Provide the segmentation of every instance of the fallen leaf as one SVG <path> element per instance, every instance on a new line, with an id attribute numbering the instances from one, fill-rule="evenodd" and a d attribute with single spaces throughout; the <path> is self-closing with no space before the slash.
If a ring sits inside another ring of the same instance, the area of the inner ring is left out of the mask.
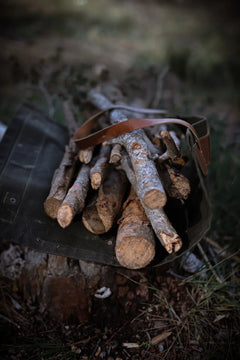
<path id="1" fill-rule="evenodd" d="M 172 332 L 165 332 L 163 333 L 158 335 L 152 338 L 151 343 L 151 345 L 155 345 L 164 340 L 172 334 Z"/>

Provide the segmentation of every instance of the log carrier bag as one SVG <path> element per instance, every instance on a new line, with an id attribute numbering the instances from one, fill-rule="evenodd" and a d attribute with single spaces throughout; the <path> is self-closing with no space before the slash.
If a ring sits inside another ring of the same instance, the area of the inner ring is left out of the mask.
<path id="1" fill-rule="evenodd" d="M 65 146 L 69 140 L 67 129 L 63 126 L 50 120 L 45 114 L 31 105 L 27 103 L 22 105 L 15 115 L 0 145 L 0 239 L 23 245 L 41 252 L 60 255 L 108 265 L 120 266 L 116 260 L 114 251 L 116 234 L 114 229 L 103 235 L 94 235 L 86 230 L 81 221 L 81 216 L 76 216 L 71 225 L 65 229 L 61 228 L 56 221 L 48 217 L 44 211 L 43 204 L 49 192 L 50 186 L 54 171 L 58 167 L 63 155 Z M 210 227 L 211 213 L 207 185 L 207 167 L 200 166 L 199 155 L 196 149 L 195 139 L 191 131 L 184 129 L 181 125 L 181 130 L 185 131 L 187 135 L 183 144 L 184 151 L 190 159 L 184 169 L 184 175 L 191 180 L 191 193 L 183 205 L 179 200 L 169 199 L 165 208 L 167 215 L 183 241 L 183 247 L 178 253 L 169 255 L 156 240 L 156 255 L 151 265 L 160 265 L 170 261 L 180 256 L 187 250 L 191 249 L 205 234 Z M 205 166 L 209 161 L 209 137 L 207 120 L 199 117 L 183 118 L 193 126 L 205 150 Z"/>

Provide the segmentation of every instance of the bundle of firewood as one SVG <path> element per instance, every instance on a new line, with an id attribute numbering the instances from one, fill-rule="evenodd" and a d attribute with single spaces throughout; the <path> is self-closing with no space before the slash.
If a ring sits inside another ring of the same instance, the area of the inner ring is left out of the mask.
<path id="1" fill-rule="evenodd" d="M 62 228 L 69 226 L 77 214 L 81 214 L 82 221 L 87 230 L 95 234 L 104 234 L 113 228 L 116 232 L 116 242 L 115 249 L 116 257 L 120 265 L 132 269 L 138 269 L 146 266 L 155 258 L 155 241 L 159 241 L 168 254 L 179 251 L 182 245 L 182 240 L 170 222 L 164 210 L 169 196 L 182 201 L 186 200 L 190 192 L 190 184 L 188 179 L 182 175 L 181 170 L 187 160 L 182 157 L 179 149 L 180 141 L 175 132 L 170 131 L 163 125 L 127 132 L 95 146 L 80 151 L 72 138 L 78 127 L 70 102 L 66 101 L 63 105 L 67 121 L 71 124 L 70 129 L 70 141 L 65 150 L 63 158 L 53 177 L 50 192 L 44 204 L 45 211 L 51 218 L 56 219 Z M 88 95 L 89 102 L 101 111 L 115 106 L 106 97 L 96 90 L 91 90 Z M 107 119 L 109 125 L 114 124 L 127 120 L 130 115 L 128 111 L 121 109 L 112 109 Z"/>

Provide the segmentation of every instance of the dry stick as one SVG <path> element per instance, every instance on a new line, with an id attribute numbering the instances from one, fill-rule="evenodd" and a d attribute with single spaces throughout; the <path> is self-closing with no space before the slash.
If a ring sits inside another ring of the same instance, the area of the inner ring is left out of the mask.
<path id="1" fill-rule="evenodd" d="M 155 255 L 155 237 L 147 217 L 141 204 L 132 186 L 128 200 L 124 203 L 124 208 L 117 233 L 115 251 L 118 262 L 123 266 L 130 269 L 139 269 L 148 265 L 153 259 Z"/>
<path id="2" fill-rule="evenodd" d="M 205 252 L 200 244 L 198 243 L 197 245 L 207 265 L 212 272 L 218 282 L 221 284 L 224 282 L 224 278 L 220 278 L 210 262 Z"/>
<path id="3" fill-rule="evenodd" d="M 59 225 L 64 228 L 70 225 L 75 215 L 79 213 L 84 209 L 85 201 L 89 187 L 89 177 L 90 165 L 82 164 L 75 181 L 71 188 L 69 190 L 61 206 L 58 211 L 57 218 Z"/>
<path id="4" fill-rule="evenodd" d="M 177 135 L 175 131 L 169 131 L 169 133 L 173 140 L 178 150 L 179 148 L 180 150 L 180 140 Z"/>
<path id="5" fill-rule="evenodd" d="M 79 158 L 80 162 L 87 164 L 90 163 L 90 162 L 92 159 L 94 147 L 89 147 L 89 148 L 82 150 L 79 151 Z"/>
<path id="6" fill-rule="evenodd" d="M 63 107 L 65 115 L 65 117 L 68 123 L 68 125 L 70 137 L 72 137 L 77 130 L 78 128 L 77 122 L 75 117 L 73 108 L 72 103 L 68 100 L 67 100 L 63 102 Z M 90 163 L 91 160 L 93 155 L 93 147 L 89 147 L 88 149 L 82 150 L 79 151 L 79 158 L 80 162 L 87 164 Z"/>
<path id="7" fill-rule="evenodd" d="M 182 245 L 182 241 L 176 231 L 171 224 L 163 209 L 162 208 L 154 209 L 150 209 L 141 201 L 143 207 L 148 218 L 156 235 L 167 252 L 170 253 L 179 251 Z M 121 163 L 122 167 L 126 174 L 130 182 L 136 190 L 136 177 L 131 167 L 127 156 L 123 156 Z M 141 200 L 141 194 L 137 193 L 140 200 Z"/>
<path id="8" fill-rule="evenodd" d="M 94 190 L 98 189 L 102 183 L 106 175 L 107 170 L 108 166 L 108 162 L 110 153 L 110 146 L 108 145 L 103 146 L 103 144 L 100 149 L 99 155 L 94 166 L 91 168 L 90 173 L 91 185 Z"/>
<path id="9" fill-rule="evenodd" d="M 162 132 L 161 130 L 161 136 L 162 140 L 165 145 L 166 146 L 169 158 L 172 160 L 178 159 L 181 155 L 180 152 L 173 139 L 169 132 L 167 130 L 163 130 Z"/>
<path id="10" fill-rule="evenodd" d="M 82 219 L 84 226 L 91 232 L 95 234 L 102 234 L 110 230 L 113 225 L 115 218 L 119 214 L 124 196 L 126 191 L 128 182 L 125 173 L 122 171 L 118 171 L 112 168 L 107 177 L 101 186 L 98 192 L 91 201 L 85 208 L 83 212 Z"/>
<path id="11" fill-rule="evenodd" d="M 112 148 L 111 152 L 110 157 L 109 163 L 112 164 L 114 164 L 120 161 L 122 156 L 121 154 L 122 146 L 119 144 L 115 144 Z"/>
<path id="12" fill-rule="evenodd" d="M 143 130 L 139 129 L 132 132 L 121 135 L 117 137 L 115 142 L 124 146 L 129 154 L 136 177 L 136 183 L 137 193 L 141 195 L 141 199 L 146 206 L 153 209 L 155 208 L 162 207 L 166 204 L 167 198 L 156 168 L 154 162 L 149 158 L 150 156 L 148 148 L 144 139 Z M 97 107 L 103 110 L 112 106 L 113 104 L 105 97 L 94 90 L 89 92 L 89 100 Z M 121 122 L 127 119 L 122 110 L 113 110 L 110 115 L 110 120 L 112 124 Z"/>
<path id="13" fill-rule="evenodd" d="M 44 208 L 47 215 L 54 219 L 57 218 L 57 214 L 60 207 L 66 195 L 68 189 L 72 180 L 73 175 L 75 171 L 77 163 L 77 147 L 74 141 L 70 140 L 68 145 L 65 148 L 65 152 L 61 162 L 59 166 L 55 171 L 51 184 L 51 188 L 48 196 L 44 203 Z M 77 124 L 76 120 L 74 116 L 71 102 L 68 100 L 63 102 L 63 107 L 70 137 L 74 134 L 77 129 Z"/>
<path id="14" fill-rule="evenodd" d="M 65 148 L 65 152 L 62 160 L 58 168 L 56 169 L 52 180 L 51 187 L 49 194 L 44 203 L 44 208 L 47 215 L 54 219 L 58 217 L 57 216 L 58 210 L 62 203 L 65 197 L 73 177 L 76 168 L 77 162 L 76 151 L 76 147 L 75 143 L 71 140 L 69 144 Z"/>
<path id="15" fill-rule="evenodd" d="M 191 189 L 189 180 L 177 170 L 167 164 L 166 160 L 170 159 L 174 165 L 184 166 L 185 162 L 180 153 L 179 149 L 180 141 L 176 135 L 173 131 L 168 132 L 167 130 L 163 130 L 161 133 L 162 140 L 166 147 L 167 151 L 157 158 L 158 162 L 164 162 L 164 168 L 160 169 L 159 174 L 165 189 L 169 196 L 172 197 L 183 200 L 187 199 Z"/>
<path id="16" fill-rule="evenodd" d="M 227 257 L 231 256 L 231 254 L 226 248 L 222 248 L 219 244 L 210 238 L 206 237 L 203 239 L 206 241 L 212 246 L 219 251 L 217 254 L 218 255 L 222 257 Z M 231 257 L 238 263 L 240 263 L 240 257 L 236 256 Z"/>
<path id="17" fill-rule="evenodd" d="M 177 138 L 174 142 L 174 138 L 176 137 L 173 132 L 171 133 L 166 130 L 162 130 L 164 131 L 161 131 L 161 136 L 162 140 L 165 145 L 167 149 L 167 154 L 168 156 L 172 161 L 175 165 L 185 166 L 185 161 L 182 157 L 179 149 L 176 143 L 176 141 L 179 145 L 179 141 Z"/>

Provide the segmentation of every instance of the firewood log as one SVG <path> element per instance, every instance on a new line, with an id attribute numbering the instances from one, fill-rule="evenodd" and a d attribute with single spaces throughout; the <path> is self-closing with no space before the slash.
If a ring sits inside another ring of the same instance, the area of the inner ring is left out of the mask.
<path id="1" fill-rule="evenodd" d="M 79 151 L 79 158 L 80 162 L 87 164 L 92 160 L 94 147 L 89 147 L 88 149 L 82 150 Z"/>
<path id="2" fill-rule="evenodd" d="M 85 208 L 83 212 L 82 219 L 84 226 L 91 232 L 95 234 L 102 234 L 108 231 L 112 228 L 114 221 L 116 217 L 119 213 L 121 208 L 123 199 L 126 192 L 127 186 L 127 180 L 126 176 L 124 172 L 120 170 L 111 169 L 108 173 L 107 177 L 99 189 L 98 194 L 94 196 L 90 202 Z"/>
<path id="3" fill-rule="evenodd" d="M 163 184 L 166 191 L 169 196 L 180 200 L 185 200 L 187 199 L 190 192 L 191 191 L 190 182 L 186 177 L 177 170 L 173 168 L 166 164 L 164 168 L 159 171 L 159 174 Z"/>
<path id="4" fill-rule="evenodd" d="M 141 202 L 147 216 L 157 237 L 160 241 L 162 245 L 168 253 L 176 252 L 180 249 L 182 245 L 182 241 L 170 222 L 167 216 L 162 208 L 154 209 L 149 209 L 144 203 L 141 199 L 141 194 L 137 192 L 137 194 Z M 126 153 L 122 158 L 121 164 L 124 171 L 125 171 L 128 178 L 133 187 L 136 188 L 136 177 L 134 172 L 130 165 L 128 157 L 127 158 Z"/>
<path id="5" fill-rule="evenodd" d="M 132 132 L 121 135 L 116 138 L 116 142 L 124 146 L 129 154 L 136 177 L 136 183 L 137 193 L 140 194 L 142 200 L 146 206 L 152 209 L 162 207 L 166 204 L 167 198 L 163 187 L 159 178 L 157 170 L 154 163 L 150 158 L 149 150 L 146 143 L 144 140 L 144 135 L 143 130 L 139 129 Z M 107 98 L 96 91 L 93 90 L 89 92 L 89 100 L 97 107 L 103 110 L 108 108 L 113 105 Z M 113 110 L 110 115 L 110 120 L 112 124 L 127 120 L 126 116 L 122 110 Z"/>
<path id="6" fill-rule="evenodd" d="M 72 180 L 73 175 L 75 171 L 77 163 L 77 156 L 78 150 L 76 145 L 73 140 L 70 140 L 68 145 L 65 148 L 65 152 L 61 162 L 59 166 L 55 171 L 51 184 L 50 192 L 47 198 L 44 203 L 44 208 L 47 215 L 54 219 L 57 218 L 57 214 L 60 207 L 66 195 L 68 189 Z M 63 101 L 63 108 L 68 130 L 70 137 L 75 133 L 78 127 L 76 119 L 74 115 L 72 104 L 70 100 Z"/>
<path id="7" fill-rule="evenodd" d="M 129 196 L 124 205 L 121 219 L 120 219 L 117 233 L 115 251 L 118 262 L 123 266 L 129 269 L 139 269 L 145 267 L 152 261 L 155 255 L 155 237 L 149 221 L 141 204 L 132 186 Z"/>
<path id="8" fill-rule="evenodd" d="M 91 185 L 94 190 L 98 189 L 102 183 L 105 177 L 107 171 L 110 152 L 110 146 L 108 145 L 104 145 L 106 146 L 101 146 L 99 154 L 95 164 L 91 169 L 90 172 Z"/>
<path id="9" fill-rule="evenodd" d="M 110 157 L 109 163 L 114 164 L 120 161 L 121 159 L 121 152 L 122 146 L 119 144 L 115 144 L 112 148 L 111 152 Z"/>
<path id="10" fill-rule="evenodd" d="M 61 206 L 58 211 L 57 220 L 60 226 L 64 228 L 70 225 L 73 219 L 76 214 L 81 213 L 85 205 L 85 201 L 89 187 L 89 179 L 90 165 L 82 164 L 75 181 L 71 188 L 69 189 L 67 194 Z"/>
<path id="11" fill-rule="evenodd" d="M 60 207 L 65 197 L 69 187 L 72 180 L 73 175 L 75 171 L 77 163 L 77 148 L 75 143 L 71 140 L 65 148 L 65 152 L 61 162 L 59 166 L 55 171 L 51 184 L 50 192 L 44 203 L 44 208 L 47 215 L 54 219 L 57 218 L 57 214 Z"/>

